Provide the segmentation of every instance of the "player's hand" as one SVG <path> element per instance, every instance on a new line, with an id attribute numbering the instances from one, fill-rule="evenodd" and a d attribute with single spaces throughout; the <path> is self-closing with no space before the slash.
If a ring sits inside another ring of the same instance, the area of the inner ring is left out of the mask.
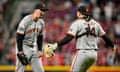
<path id="1" fill-rule="evenodd" d="M 38 57 L 39 57 L 43 56 L 43 52 L 42 51 L 38 51 Z"/>
<path id="2" fill-rule="evenodd" d="M 52 46 L 52 47 L 54 51 L 57 47 L 58 49 L 58 43 L 54 43 Z"/>

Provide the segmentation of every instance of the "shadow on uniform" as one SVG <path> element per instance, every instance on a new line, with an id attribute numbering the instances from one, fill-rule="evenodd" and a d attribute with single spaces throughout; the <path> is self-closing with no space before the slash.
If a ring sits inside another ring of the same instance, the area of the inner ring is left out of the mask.
<path id="1" fill-rule="evenodd" d="M 95 59 L 91 58 L 87 60 L 83 63 L 83 64 L 79 72 L 87 72 L 88 68 L 94 63 Z"/>

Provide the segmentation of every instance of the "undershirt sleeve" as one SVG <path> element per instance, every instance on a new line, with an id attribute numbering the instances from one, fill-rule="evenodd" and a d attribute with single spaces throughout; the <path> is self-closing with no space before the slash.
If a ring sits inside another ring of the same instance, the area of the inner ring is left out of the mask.
<path id="1" fill-rule="evenodd" d="M 113 48 L 114 46 L 114 44 L 112 42 L 107 36 L 103 35 L 102 37 L 106 43 L 108 45 Z"/>
<path id="2" fill-rule="evenodd" d="M 37 38 L 37 43 L 39 52 L 40 51 L 42 51 L 42 47 L 43 39 L 43 35 L 39 35 Z"/>
<path id="3" fill-rule="evenodd" d="M 17 45 L 18 51 L 23 51 L 23 43 L 24 35 L 22 34 L 18 34 L 17 32 L 16 37 Z"/>
<path id="4" fill-rule="evenodd" d="M 74 37 L 72 35 L 68 35 L 66 36 L 59 42 L 58 43 L 58 47 L 62 46 L 66 44 L 71 41 Z"/>

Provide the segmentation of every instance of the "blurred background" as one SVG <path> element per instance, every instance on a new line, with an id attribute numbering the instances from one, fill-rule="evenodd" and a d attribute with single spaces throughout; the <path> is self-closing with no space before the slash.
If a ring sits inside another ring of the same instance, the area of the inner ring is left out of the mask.
<path id="1" fill-rule="evenodd" d="M 101 66 L 106 67 L 110 66 L 115 67 L 119 67 L 120 65 L 120 0 L 0 0 L 0 65 L 3 66 L 14 66 L 15 64 L 16 59 L 15 56 L 15 46 L 16 42 L 15 35 L 16 29 L 20 21 L 24 16 L 33 12 L 34 5 L 37 3 L 41 2 L 45 2 L 49 8 L 49 10 L 44 17 L 46 24 L 45 29 L 46 27 L 46 34 L 44 40 L 45 43 L 50 42 L 55 42 L 59 41 L 65 36 L 68 29 L 71 24 L 76 18 L 76 8 L 82 5 L 84 5 L 89 6 L 90 10 L 91 11 L 89 11 L 93 18 L 97 20 L 102 26 L 103 28 L 106 32 L 108 37 L 112 38 L 111 39 L 117 47 L 118 49 L 116 54 L 115 55 L 109 47 L 108 49 L 108 47 L 102 39 L 99 39 L 98 44 L 99 48 L 98 53 L 98 59 L 96 63 L 95 62 L 94 67 L 99 67 Z M 75 39 L 72 40 L 72 41 L 56 51 L 56 55 L 52 58 L 48 60 L 44 56 L 42 57 L 43 65 L 51 67 L 52 66 L 68 66 L 69 69 L 69 67 L 73 58 L 75 51 Z M 104 72 L 106 71 L 102 71 L 100 72 Z M 120 72 L 120 70 L 118 71 L 119 72 Z"/>

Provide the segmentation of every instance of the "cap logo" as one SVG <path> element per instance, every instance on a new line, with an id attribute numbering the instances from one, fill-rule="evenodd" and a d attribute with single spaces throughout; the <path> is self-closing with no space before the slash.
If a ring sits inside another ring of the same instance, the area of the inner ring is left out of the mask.
<path id="1" fill-rule="evenodd" d="M 46 4 L 42 3 L 42 6 L 45 7 L 45 5 Z"/>

